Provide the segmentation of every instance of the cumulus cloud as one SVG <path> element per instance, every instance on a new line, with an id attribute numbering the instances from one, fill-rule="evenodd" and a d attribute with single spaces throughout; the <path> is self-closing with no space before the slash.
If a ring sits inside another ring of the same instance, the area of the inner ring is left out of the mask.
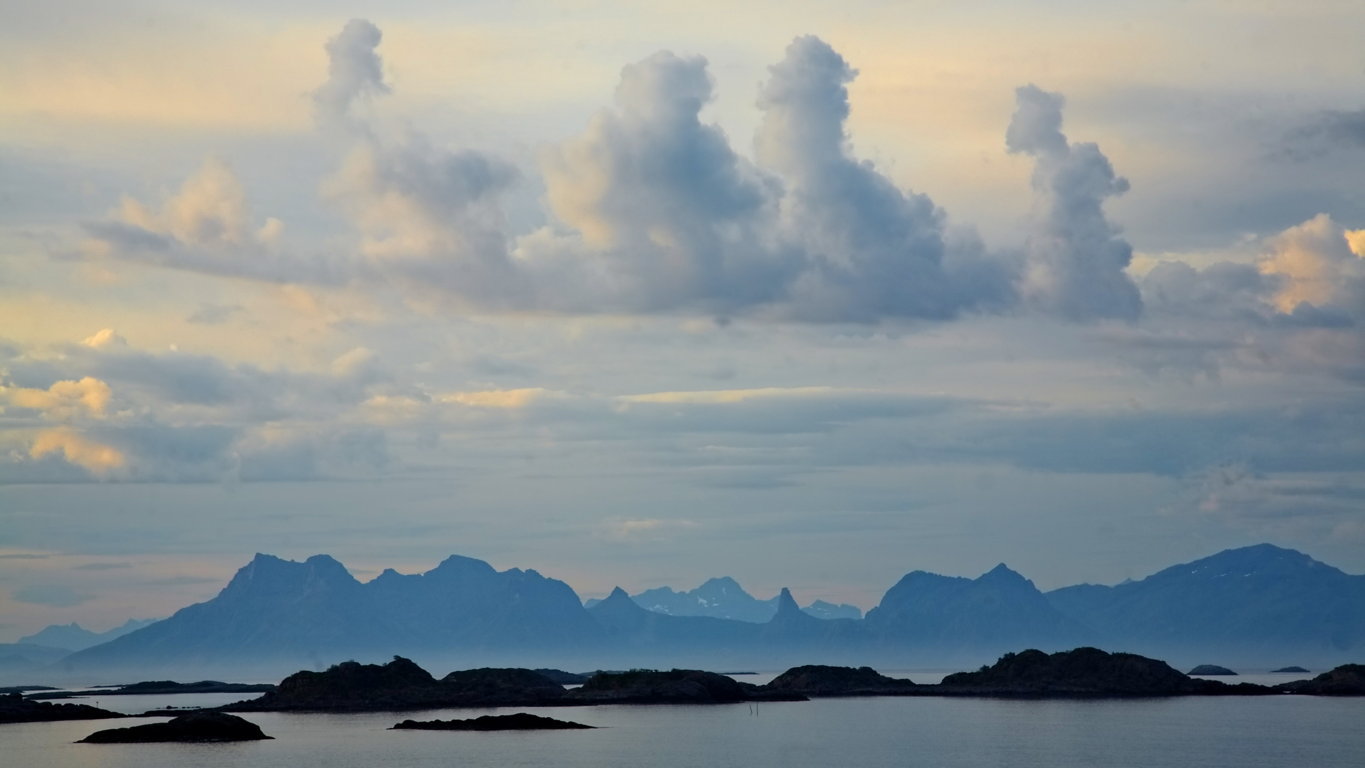
<path id="1" fill-rule="evenodd" d="M 849 114 L 847 86 L 858 73 L 824 41 L 809 35 L 790 43 L 782 61 L 771 67 L 758 101 L 763 114 L 755 144 L 759 163 L 781 176 L 785 193 L 781 203 L 783 237 L 802 253 L 808 265 L 791 289 L 790 315 L 806 320 L 876 319 L 891 316 L 945 319 L 976 304 L 998 299 L 1003 279 L 961 286 L 945 268 L 948 251 L 944 235 L 944 215 L 927 196 L 904 192 L 867 162 L 853 157 L 844 125 Z"/>
<path id="2" fill-rule="evenodd" d="M 349 153 L 340 170 L 324 183 L 324 194 L 347 211 L 361 236 L 359 251 L 365 261 L 360 273 L 400 280 L 410 290 L 420 293 L 438 291 L 446 296 L 495 307 L 508 304 L 517 291 L 519 276 L 509 258 L 509 238 L 500 198 L 520 176 L 511 164 L 483 153 L 468 150 L 450 151 L 437 147 L 420 134 L 410 130 L 391 142 L 366 136 Z"/>
<path id="3" fill-rule="evenodd" d="M 1347 230 L 1326 214 L 1320 214 L 1306 222 L 1286 230 L 1270 240 L 1268 254 L 1259 263 L 1260 273 L 1278 278 L 1279 283 L 1273 299 L 1276 309 L 1285 314 L 1335 308 L 1354 314 L 1365 313 L 1365 230 Z"/>
<path id="4" fill-rule="evenodd" d="M 108 383 L 87 375 L 79 380 L 65 380 L 56 382 L 46 389 L 24 388 L 0 388 L 0 395 L 17 407 L 38 411 L 48 418 L 58 420 L 69 420 L 79 416 L 104 417 L 112 395 Z"/>
<path id="5" fill-rule="evenodd" d="M 337 283 L 347 278 L 346 268 L 333 257 L 302 257 L 282 252 L 276 245 L 284 226 L 278 219 L 268 218 L 258 224 L 253 220 L 243 187 L 229 164 L 219 157 L 209 157 L 196 173 L 187 178 L 179 190 L 155 207 L 125 196 L 120 207 L 106 219 L 85 223 L 85 254 L 92 258 L 111 258 L 209 274 L 277 282 Z"/>
<path id="6" fill-rule="evenodd" d="M 352 120 L 351 109 L 356 102 L 373 98 L 388 93 L 391 88 L 384 82 L 382 60 L 376 50 L 382 39 L 382 31 L 370 21 L 362 19 L 349 20 L 338 34 L 327 41 L 325 48 L 328 58 L 328 79 L 312 95 L 316 118 L 321 125 L 346 125 Z"/>
<path id="7" fill-rule="evenodd" d="M 83 468 L 96 477 L 106 478 L 124 469 L 128 462 L 124 453 L 115 447 L 94 441 L 69 428 L 58 428 L 39 432 L 29 450 L 29 456 L 36 461 L 48 456 L 59 456 L 70 464 Z"/>
<path id="8" fill-rule="evenodd" d="M 1034 224 L 1027 241 L 1027 265 L 1018 289 L 1026 303 L 1074 320 L 1105 318 L 1136 319 L 1142 311 L 1141 295 L 1126 272 L 1133 250 L 1103 213 L 1104 200 L 1128 191 L 1128 181 L 1116 175 L 1110 163 L 1094 143 L 1071 143 L 1062 131 L 1063 97 L 1029 84 L 1016 90 L 1017 108 L 1005 135 L 1008 151 L 1032 156 L 1035 162 L 1032 183 L 1037 198 Z"/>
<path id="9" fill-rule="evenodd" d="M 84 339 L 81 343 L 86 346 L 98 349 L 106 347 L 120 347 L 128 345 L 126 340 L 110 328 L 105 328 L 100 330 L 91 336 Z"/>
<path id="10" fill-rule="evenodd" d="M 699 113 L 714 95 L 705 59 L 662 52 L 624 68 L 615 95 L 615 108 L 599 112 L 583 134 L 545 152 L 542 164 L 548 200 L 554 214 L 581 238 L 581 249 L 564 257 L 572 261 L 562 266 L 585 274 L 567 285 L 580 285 L 586 296 L 566 296 L 550 284 L 541 295 L 546 303 L 582 306 L 604 300 L 618 309 L 670 310 L 688 306 L 721 313 L 771 300 L 781 293 L 793 267 L 775 250 L 768 234 L 775 183 L 737 155 L 719 127 L 702 123 Z M 528 258 L 553 258 L 536 250 L 542 244 L 533 238 L 526 241 Z"/>

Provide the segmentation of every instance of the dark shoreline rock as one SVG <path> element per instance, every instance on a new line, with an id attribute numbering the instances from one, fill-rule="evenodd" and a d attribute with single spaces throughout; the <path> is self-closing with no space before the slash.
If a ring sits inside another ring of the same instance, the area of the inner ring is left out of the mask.
<path id="1" fill-rule="evenodd" d="M 1274 690 L 1294 694 L 1329 696 L 1365 696 L 1365 664 L 1346 664 L 1321 674 L 1309 680 L 1293 681 L 1276 685 Z"/>
<path id="2" fill-rule="evenodd" d="M 1237 676 L 1238 673 L 1226 667 L 1210 664 L 1201 664 L 1191 669 L 1187 674 L 1193 676 Z"/>
<path id="3" fill-rule="evenodd" d="M 126 717 L 124 715 L 87 705 L 66 703 L 58 704 L 27 699 L 18 693 L 0 695 L 0 723 L 46 722 L 74 720 L 109 719 Z"/>
<path id="4" fill-rule="evenodd" d="M 594 729 L 594 726 L 524 713 L 517 713 L 508 715 L 488 715 L 470 719 L 462 719 L 422 721 L 405 720 L 393 726 L 390 730 L 488 731 L 515 730 L 549 730 Z"/>
<path id="5" fill-rule="evenodd" d="M 1309 681 L 1295 681 L 1272 687 L 1189 677 L 1161 661 L 1127 653 L 1109 653 L 1092 647 L 1049 654 L 1034 649 L 1004 655 L 993 665 L 946 676 L 938 685 L 922 685 L 881 675 L 873 669 L 814 665 L 791 668 L 763 687 L 718 674 L 696 670 L 597 672 L 577 689 L 566 691 L 561 684 L 533 670 L 487 668 L 452 672 L 439 681 L 411 661 L 398 657 L 386 665 L 339 664 L 324 672 L 300 672 L 286 678 L 275 690 L 255 699 L 215 708 L 227 712 L 274 711 L 392 711 L 463 707 L 582 706 L 605 704 L 719 704 L 766 701 L 801 701 L 811 697 L 852 696 L 1004 697 L 1011 698 L 1124 698 L 1178 696 L 1240 696 L 1297 693 L 1313 695 L 1365 695 L 1365 666 L 1346 665 Z"/>
<path id="6" fill-rule="evenodd" d="M 194 743 L 268 740 L 274 738 L 264 734 L 257 725 L 240 717 L 220 712 L 198 711 L 178 716 L 167 722 L 97 731 L 76 743 L 126 743 L 187 742 Z"/>
<path id="7" fill-rule="evenodd" d="M 625 672 L 598 672 L 579 688 L 568 692 L 564 697 L 564 703 L 591 704 L 719 704 L 758 701 L 806 701 L 806 696 L 739 682 L 720 674 L 696 670 L 673 669 L 669 671 L 647 670 L 633 670 Z"/>
<path id="8" fill-rule="evenodd" d="M 452 707 L 535 706 L 555 705 L 565 694 L 564 686 L 531 670 L 490 668 L 455 671 L 438 681 L 426 671 L 408 659 L 397 657 L 385 665 L 362 664 L 352 661 L 336 665 L 323 672 L 302 671 L 286 677 L 274 690 L 258 698 L 219 707 L 220 711 L 244 712 L 257 711 L 390 711 Z"/>

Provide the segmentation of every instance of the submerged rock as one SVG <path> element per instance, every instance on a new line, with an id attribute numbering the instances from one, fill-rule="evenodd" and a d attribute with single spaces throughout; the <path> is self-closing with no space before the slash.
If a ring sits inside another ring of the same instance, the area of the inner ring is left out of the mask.
<path id="1" fill-rule="evenodd" d="M 265 740 L 273 738 L 265 735 L 257 725 L 237 716 L 219 712 L 201 711 L 178 716 L 167 722 L 98 731 L 83 739 L 78 743 L 137 743 L 160 742 L 224 742 Z"/>
<path id="2" fill-rule="evenodd" d="M 557 720 L 552 718 L 523 713 L 483 716 L 471 719 L 462 719 L 422 721 L 406 720 L 395 725 L 391 730 L 434 730 L 467 731 L 592 729 L 596 727 L 573 722 Z"/>

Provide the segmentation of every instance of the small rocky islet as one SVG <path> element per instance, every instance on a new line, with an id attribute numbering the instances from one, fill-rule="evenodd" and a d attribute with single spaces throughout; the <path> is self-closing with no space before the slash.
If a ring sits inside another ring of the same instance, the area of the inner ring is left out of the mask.
<path id="1" fill-rule="evenodd" d="M 98 731 L 77 742 L 107 744 L 172 742 L 195 743 L 207 743 L 269 740 L 274 738 L 264 734 L 256 724 L 237 716 L 221 712 L 207 711 L 195 711 L 175 717 L 167 722 L 140 725 Z"/>
<path id="2" fill-rule="evenodd" d="M 405 720 L 393 726 L 391 730 L 479 731 L 530 730 L 575 730 L 594 729 L 594 726 L 525 713 L 517 713 L 506 715 L 488 715 L 470 719 L 435 720 L 425 721 Z"/>

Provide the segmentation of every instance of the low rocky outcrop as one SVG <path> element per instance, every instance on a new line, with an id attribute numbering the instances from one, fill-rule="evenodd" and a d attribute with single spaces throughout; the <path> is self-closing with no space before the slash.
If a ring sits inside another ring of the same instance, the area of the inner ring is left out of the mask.
<path id="1" fill-rule="evenodd" d="M 490 731 L 511 730 L 550 730 L 593 729 L 593 726 L 525 713 L 517 713 L 508 715 L 491 715 L 468 719 L 460 719 L 423 721 L 405 720 L 393 726 L 392 730 Z"/>
<path id="2" fill-rule="evenodd" d="M 1054 697 L 1083 696 L 1166 696 L 1204 693 L 1206 685 L 1222 685 L 1213 681 L 1195 681 L 1161 661 L 1127 653 L 1111 653 L 1087 647 L 1050 654 L 1033 649 L 1003 655 L 995 664 L 976 671 L 947 675 L 939 686 L 924 686 L 939 695 L 972 695 Z"/>
<path id="3" fill-rule="evenodd" d="M 804 696 L 783 691 L 767 690 L 751 684 L 738 682 L 727 676 L 705 671 L 675 669 L 670 671 L 634 670 L 623 672 L 598 672 L 579 688 L 565 693 L 565 703 L 592 704 L 713 704 L 768 700 L 804 700 Z"/>
<path id="4" fill-rule="evenodd" d="M 561 685 L 531 670 L 486 668 L 453 672 L 439 680 L 408 659 L 397 657 L 385 665 L 362 664 L 352 661 L 336 665 L 323 672 L 298 672 L 286 678 L 272 691 L 259 698 L 222 707 L 223 711 L 380 711 L 460 706 L 528 706 L 553 704 L 566 693 Z"/>
<path id="5" fill-rule="evenodd" d="M 240 717 L 220 712 L 198 711 L 176 717 L 167 722 L 98 731 L 83 739 L 78 743 L 137 743 L 160 742 L 230 742 L 264 740 L 273 738 L 264 734 L 258 726 Z"/>
<path id="6" fill-rule="evenodd" d="M 1288 666 L 1277 669 L 1271 670 L 1271 674 L 1305 674 L 1311 671 L 1301 666 Z"/>
<path id="7" fill-rule="evenodd" d="M 1294 681 L 1276 685 L 1275 689 L 1286 693 L 1331 696 L 1365 696 L 1365 664 L 1346 664 L 1333 669 L 1308 680 Z"/>
<path id="8" fill-rule="evenodd" d="M 858 696 L 889 696 L 910 694 L 920 687 L 910 680 L 887 677 L 866 666 L 857 668 L 849 667 L 817 665 L 793 667 L 772 680 L 764 688 L 771 691 L 778 691 L 813 697 Z"/>
<path id="9" fill-rule="evenodd" d="M 119 718 L 125 715 L 112 712 L 88 705 L 67 703 L 59 704 L 43 701 L 37 701 L 24 698 L 19 692 L 0 695 L 0 724 L 7 723 L 36 722 Z"/>
<path id="10" fill-rule="evenodd" d="M 1187 674 L 1193 676 L 1236 676 L 1238 673 L 1226 667 L 1210 664 L 1201 664 L 1191 669 Z"/>

